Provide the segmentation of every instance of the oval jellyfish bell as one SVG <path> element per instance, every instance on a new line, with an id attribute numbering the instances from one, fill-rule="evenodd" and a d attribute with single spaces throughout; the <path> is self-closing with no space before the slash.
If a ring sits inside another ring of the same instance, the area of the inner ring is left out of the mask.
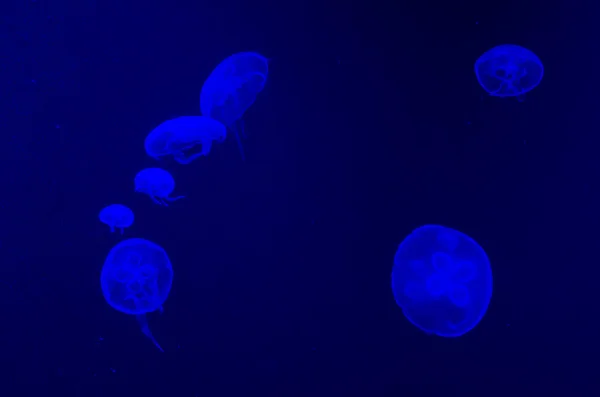
<path id="1" fill-rule="evenodd" d="M 226 127 L 219 121 L 203 116 L 183 116 L 174 119 L 168 120 L 162 123 L 149 133 L 145 140 L 145 148 L 148 155 L 157 159 L 161 157 L 172 155 L 176 161 L 182 164 L 187 164 L 198 157 L 209 154 L 213 141 L 222 142 L 226 136 Z M 186 156 L 185 151 L 194 151 L 195 149 L 196 153 L 192 153 Z"/>
<path id="2" fill-rule="evenodd" d="M 146 194 L 157 204 L 165 206 L 168 206 L 167 201 L 175 201 L 185 197 L 186 196 L 169 197 L 175 187 L 175 182 L 171 174 L 167 171 L 160 168 L 147 168 L 140 171 L 135 177 L 134 181 L 135 191 Z"/>
<path id="3" fill-rule="evenodd" d="M 221 62 L 212 72 L 203 84 L 200 95 L 200 105 L 202 114 L 219 121 L 227 127 L 232 129 L 235 133 L 239 148 L 244 159 L 243 149 L 239 135 L 243 131 L 242 116 L 255 101 L 257 96 L 264 88 L 268 74 L 268 59 L 256 52 L 241 52 L 232 55 Z"/>
<path id="4" fill-rule="evenodd" d="M 114 246 L 109 253 L 104 263 L 101 273 L 101 288 L 106 301 L 113 308 L 124 313 L 136 316 L 142 331 L 155 345 L 161 352 L 162 349 L 153 336 L 148 325 L 146 313 L 161 309 L 170 292 L 173 278 L 173 271 L 171 263 L 164 249 L 156 244 L 142 238 L 131 238 L 123 241 Z"/>
<path id="5" fill-rule="evenodd" d="M 200 95 L 200 107 L 203 115 L 218 120 L 226 126 L 230 125 L 240 118 L 256 99 L 257 95 L 263 90 L 268 74 L 268 59 L 259 54 L 252 52 L 242 52 L 231 55 L 220 63 L 212 72 L 203 84 Z"/>
<path id="6" fill-rule="evenodd" d="M 115 227 L 120 229 L 121 234 L 123 235 L 124 229 L 132 225 L 134 221 L 134 215 L 132 210 L 125 206 L 120 204 L 114 204 L 106 207 L 101 210 L 99 214 L 99 219 L 110 227 L 111 232 L 114 232 Z"/>
<path id="7" fill-rule="evenodd" d="M 507 44 L 498 46 L 491 49 L 484 53 L 475 63 L 475 72 L 478 80 L 483 89 L 492 96 L 505 97 L 518 97 L 521 101 L 524 94 L 530 91 L 538 85 L 542 79 L 544 72 L 543 66 L 539 58 L 534 53 L 527 49 L 516 45 Z"/>
<path id="8" fill-rule="evenodd" d="M 492 295 L 492 275 L 489 261 L 483 249 L 470 237 L 456 230 L 436 225 L 426 225 L 416 229 L 402 241 L 395 255 L 392 277 L 392 288 L 395 300 L 402 310 L 406 318 L 414 325 L 429 334 L 434 334 L 445 337 L 456 337 L 465 334 L 476 326 L 485 314 Z"/>

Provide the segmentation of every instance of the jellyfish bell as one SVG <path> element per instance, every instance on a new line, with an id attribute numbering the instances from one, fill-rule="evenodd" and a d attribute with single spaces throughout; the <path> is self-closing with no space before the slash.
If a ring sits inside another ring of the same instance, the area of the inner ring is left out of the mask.
<path id="1" fill-rule="evenodd" d="M 133 224 L 134 220 L 134 215 L 132 210 L 126 206 L 119 204 L 112 204 L 102 209 L 99 214 L 99 218 L 101 222 L 107 224 L 110 228 L 111 232 L 114 232 L 116 227 L 120 229 L 121 234 L 123 234 L 125 228 L 129 227 Z"/>
<path id="2" fill-rule="evenodd" d="M 521 103 L 524 99 L 524 95 L 538 86 L 543 77 L 544 71 L 544 67 L 538 56 L 531 51 L 518 45 L 507 44 L 495 47 L 487 51 L 478 58 L 475 63 L 475 74 L 482 88 L 491 96 L 504 97 L 516 97 Z"/>
<path id="3" fill-rule="evenodd" d="M 204 83 L 200 93 L 200 106 L 202 114 L 219 121 L 234 132 L 242 158 L 245 158 L 240 135 L 245 135 L 242 118 L 247 109 L 254 103 L 258 94 L 264 89 L 269 71 L 269 63 L 267 58 L 255 52 L 242 52 L 231 55 L 221 62 L 211 73 Z"/>
<path id="4" fill-rule="evenodd" d="M 146 138 L 145 143 L 145 148 L 148 155 L 157 159 L 161 157 L 172 155 L 175 160 L 181 164 L 188 164 L 198 157 L 209 155 L 213 142 L 223 142 L 226 136 L 226 127 L 220 122 L 205 116 L 182 116 L 177 118 L 165 121 L 150 132 Z M 195 149 L 197 153 L 192 153 L 186 156 L 186 152 L 194 151 Z"/>
<path id="5" fill-rule="evenodd" d="M 481 247 L 470 237 L 456 230 L 436 225 L 426 225 L 416 229 L 403 240 L 396 253 L 392 273 L 392 290 L 396 302 L 407 319 L 415 326 L 427 333 L 445 337 L 456 337 L 467 333 L 479 323 L 487 310 L 492 294 L 492 275 L 489 260 Z"/>
<path id="6" fill-rule="evenodd" d="M 164 206 L 168 206 L 168 202 L 176 201 L 185 197 L 185 196 L 170 197 L 175 187 L 175 183 L 174 179 L 170 173 L 163 169 L 154 167 L 152 168 L 147 168 L 142 170 L 135 176 L 134 181 L 135 191 L 141 193 L 147 194 L 154 203 Z"/>
<path id="7" fill-rule="evenodd" d="M 123 241 L 114 246 L 109 253 L 104 263 L 100 278 L 103 295 L 108 304 L 115 309 L 126 314 L 135 315 L 143 333 L 152 341 L 159 350 L 164 351 L 151 333 L 146 316 L 147 313 L 162 309 L 171 289 L 173 276 L 173 271 L 171 263 L 164 249 L 158 245 L 147 240 L 139 238 L 132 238 Z"/>

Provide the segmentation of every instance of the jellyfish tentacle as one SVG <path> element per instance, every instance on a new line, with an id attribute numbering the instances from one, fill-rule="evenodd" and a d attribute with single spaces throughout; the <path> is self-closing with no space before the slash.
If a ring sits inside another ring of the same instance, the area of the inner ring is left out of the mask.
<path id="1" fill-rule="evenodd" d="M 177 152 L 173 152 L 173 156 L 176 161 L 180 164 L 188 164 L 195 158 L 187 157 L 183 154 L 184 153 L 179 151 Z"/>
<path id="2" fill-rule="evenodd" d="M 238 147 L 243 161 L 245 162 L 245 155 L 242 143 L 236 127 L 234 126 L 233 125 L 232 129 L 235 135 Z"/>
<path id="3" fill-rule="evenodd" d="M 181 195 L 183 196 L 169 197 L 165 197 L 164 200 L 167 200 L 171 202 L 179 200 L 185 198 L 185 196 Z M 165 205 L 167 205 L 166 202 Z"/>
<path id="4" fill-rule="evenodd" d="M 155 202 L 157 204 L 162 205 L 161 201 L 160 201 L 155 197 L 157 196 L 151 195 L 148 196 L 153 200 L 151 201 Z"/>
<path id="5" fill-rule="evenodd" d="M 142 331 L 153 343 L 161 352 L 165 352 L 162 348 L 158 343 L 154 337 L 149 327 L 146 316 L 145 314 L 140 314 L 136 316 L 136 318 L 140 325 Z"/>
<path id="6" fill-rule="evenodd" d="M 247 139 L 247 136 L 245 132 L 245 126 L 244 119 L 242 118 L 238 120 L 239 126 L 239 130 L 242 137 L 242 138 Z"/>
<path id="7" fill-rule="evenodd" d="M 210 139 L 203 139 L 200 141 L 201 147 L 202 145 L 200 152 L 190 156 L 191 157 L 196 158 L 200 156 L 204 156 L 209 154 L 212 146 L 212 140 Z"/>
<path id="8" fill-rule="evenodd" d="M 176 161 L 181 164 L 188 164 L 190 163 L 197 158 L 202 156 L 206 154 L 203 153 L 197 153 L 186 157 L 183 155 L 177 158 L 175 158 Z"/>

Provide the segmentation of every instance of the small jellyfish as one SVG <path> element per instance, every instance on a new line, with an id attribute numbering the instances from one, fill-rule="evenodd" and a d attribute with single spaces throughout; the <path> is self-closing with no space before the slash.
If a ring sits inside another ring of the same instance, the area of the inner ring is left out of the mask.
<path id="1" fill-rule="evenodd" d="M 123 234 L 125 228 L 129 227 L 133 224 L 134 220 L 134 215 L 131 209 L 123 205 L 119 204 L 115 204 L 107 206 L 100 211 L 99 216 L 100 221 L 110 226 L 111 233 L 115 231 L 115 227 L 120 229 L 121 234 Z"/>
<path id="2" fill-rule="evenodd" d="M 455 337 L 463 335 L 475 327 L 483 317 L 491 300 L 492 290 L 492 275 L 489 260 L 483 249 L 470 237 L 456 230 L 436 225 L 427 225 L 418 228 L 403 240 L 396 252 L 392 274 L 392 288 L 395 300 L 402 309 L 405 316 L 412 324 L 429 334 L 434 334 L 445 337 Z"/>
<path id="3" fill-rule="evenodd" d="M 492 96 L 505 97 L 517 97 L 521 102 L 525 94 L 537 86 L 543 77 L 544 69 L 540 60 L 533 52 L 520 46 L 507 44 L 498 46 L 491 49 L 484 53 L 475 63 L 475 72 L 478 80 L 483 89 Z"/>
<path id="4" fill-rule="evenodd" d="M 184 116 L 165 121 L 149 133 L 145 141 L 145 148 L 148 155 L 157 159 L 164 156 L 173 155 L 174 159 L 181 164 L 187 164 L 198 157 L 209 154 L 213 141 L 222 142 L 226 136 L 226 127 L 219 121 L 203 116 Z M 201 150 L 186 157 L 183 151 L 188 151 L 193 149 L 197 149 L 196 146 L 200 146 Z"/>
<path id="5" fill-rule="evenodd" d="M 169 197 L 175 186 L 175 181 L 169 172 L 160 168 L 147 168 L 142 170 L 135 176 L 134 183 L 136 192 L 145 193 L 156 203 L 160 205 L 168 206 L 167 201 L 174 201 L 185 197 L 186 196 Z"/>
<path id="6" fill-rule="evenodd" d="M 204 83 L 200 95 L 200 105 L 202 114 L 219 121 L 235 133 L 239 149 L 243 159 L 245 158 L 239 134 L 244 135 L 244 130 L 242 117 L 245 112 L 255 101 L 258 94 L 263 90 L 268 74 L 268 59 L 258 53 L 250 52 L 242 52 L 231 55 L 220 63 L 212 72 Z"/>
<path id="7" fill-rule="evenodd" d="M 155 345 L 162 352 L 163 350 L 152 335 L 145 314 L 157 310 L 162 311 L 162 307 L 169 294 L 172 285 L 173 271 L 171 263 L 164 249 L 158 245 L 147 240 L 139 238 L 131 238 L 119 243 L 112 248 L 105 261 L 101 273 L 101 286 L 104 297 L 108 304 L 118 311 L 135 316 L 139 323 L 142 331 Z"/>

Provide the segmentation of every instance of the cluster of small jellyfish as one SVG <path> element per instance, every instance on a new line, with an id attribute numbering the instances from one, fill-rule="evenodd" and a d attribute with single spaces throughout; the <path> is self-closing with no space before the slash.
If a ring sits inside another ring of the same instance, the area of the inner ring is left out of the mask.
<path id="1" fill-rule="evenodd" d="M 392 273 L 392 290 L 396 302 L 410 322 L 426 333 L 446 337 L 460 337 L 475 327 L 483 317 L 491 300 L 492 290 L 492 274 L 489 260 L 484 250 L 469 236 L 451 228 L 435 225 L 426 225 L 416 229 L 402 241 L 396 253 Z M 242 160 L 245 156 L 240 136 L 244 136 L 243 115 L 263 89 L 268 75 L 268 60 L 259 54 L 250 52 L 241 52 L 228 57 L 215 68 L 203 85 L 200 95 L 201 116 L 183 116 L 163 122 L 148 134 L 145 141 L 145 149 L 148 155 L 156 159 L 171 156 L 180 164 L 188 164 L 199 157 L 208 155 L 214 142 L 224 142 L 228 131 L 234 132 Z M 143 333 L 162 351 L 149 329 L 146 313 L 161 310 L 170 292 L 173 276 L 172 265 L 164 249 L 157 244 L 141 238 L 132 238 L 120 242 L 111 249 L 105 261 L 101 275 L 101 286 L 105 299 L 116 310 L 136 316 Z M 475 63 L 475 73 L 480 86 L 493 97 L 515 97 L 520 101 L 542 81 L 544 69 L 540 60 L 533 52 L 517 45 L 501 45 L 486 51 Z M 154 203 L 164 206 L 184 196 L 170 197 L 176 185 L 169 171 L 159 168 L 147 168 L 140 171 L 134 178 L 135 191 L 148 195 Z M 103 209 L 99 214 L 100 220 L 123 234 L 124 229 L 133 224 L 134 214 L 127 206 L 114 204 Z"/>
<path id="2" fill-rule="evenodd" d="M 409 322 L 426 333 L 446 337 L 457 337 L 465 334 L 474 328 L 482 319 L 486 312 L 492 296 L 492 274 L 490 262 L 485 252 L 474 239 L 454 229 L 437 225 L 425 225 L 414 230 L 402 241 L 395 255 L 392 273 L 392 291 L 396 302 Z M 532 51 L 517 45 L 507 44 L 494 47 L 483 54 L 475 61 L 475 74 L 480 85 L 489 95 L 502 98 L 516 97 L 518 101 L 523 101 L 526 94 L 536 87 L 542 80 L 544 69 L 540 60 Z"/>
<path id="3" fill-rule="evenodd" d="M 208 155 L 214 142 L 224 142 L 228 130 L 235 133 L 241 156 L 245 160 L 240 134 L 244 135 L 242 116 L 254 102 L 258 94 L 263 90 L 268 74 L 268 59 L 259 54 L 251 52 L 240 52 L 232 55 L 221 62 L 212 72 L 203 84 L 200 95 L 201 116 L 183 116 L 165 121 L 151 131 L 145 139 L 145 150 L 148 155 L 157 160 L 171 155 L 178 164 L 188 164 L 199 157 Z M 101 272 L 101 287 L 104 297 L 110 306 L 119 311 L 131 315 L 135 315 L 143 333 L 150 339 L 159 350 L 163 350 L 150 331 L 146 314 L 157 310 L 162 312 L 162 306 L 169 295 L 173 278 L 173 269 L 166 251 L 157 244 L 142 238 L 129 238 L 118 243 L 109 251 Z M 166 206 L 170 203 L 185 196 L 170 197 L 176 185 L 173 176 L 166 170 L 156 167 L 141 169 L 134 178 L 134 191 L 148 195 L 156 205 Z M 123 204 L 112 204 L 102 209 L 99 214 L 100 221 L 108 225 L 113 233 L 117 228 L 121 234 L 134 223 L 134 212 Z"/>

